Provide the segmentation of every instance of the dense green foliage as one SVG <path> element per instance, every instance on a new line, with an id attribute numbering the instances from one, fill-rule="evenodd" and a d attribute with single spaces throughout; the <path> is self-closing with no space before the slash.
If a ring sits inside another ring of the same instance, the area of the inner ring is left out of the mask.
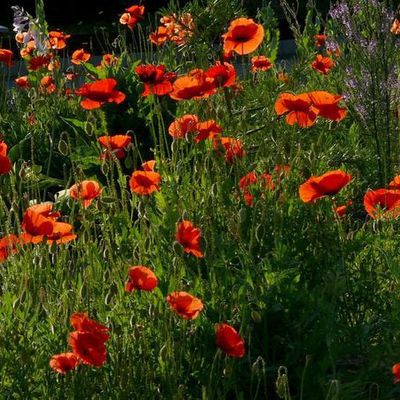
<path id="1" fill-rule="evenodd" d="M 8 147 L 14 170 L 0 177 L 0 236 L 20 233 L 25 210 L 33 204 L 51 200 L 77 235 L 77 239 L 66 244 L 22 245 L 0 265 L 0 397 L 13 399 L 266 399 L 400 399 L 400 389 L 392 384 L 391 367 L 400 360 L 400 246 L 398 218 L 371 219 L 364 210 L 363 199 L 367 190 L 386 186 L 399 172 L 399 88 L 376 89 L 393 74 L 399 80 L 399 39 L 388 30 L 376 37 L 368 24 L 378 24 L 383 13 L 367 14 L 371 1 L 352 20 L 365 41 L 376 40 L 377 54 L 362 53 L 362 46 L 346 36 L 338 20 L 326 21 L 310 6 L 304 28 L 292 21 L 299 54 L 295 60 L 278 60 L 279 23 L 270 4 L 257 10 L 257 22 L 265 27 L 264 43 L 250 56 L 235 56 L 238 88 L 224 88 L 208 99 L 175 101 L 166 96 L 141 96 L 144 87 L 134 69 L 141 63 L 165 64 L 167 70 L 185 74 L 196 68 L 206 69 L 221 57 L 220 38 L 232 21 L 245 13 L 236 0 L 195 0 L 179 11 L 192 13 L 197 30 L 188 43 L 179 47 L 172 42 L 158 48 L 148 41 L 149 32 L 138 23 L 133 34 L 123 25 L 114 42 L 104 44 L 105 52 L 114 53 L 120 59 L 114 67 L 99 69 L 88 63 L 72 66 L 79 77 L 72 81 L 65 80 L 66 65 L 51 72 L 57 91 L 48 94 L 39 83 L 48 70 L 29 71 L 30 88 L 10 87 L 8 67 L 1 65 L 0 132 Z M 51 356 L 68 350 L 69 316 L 79 310 L 110 328 L 106 364 L 100 368 L 80 366 L 63 377 L 48 367 Z M 348 114 L 340 123 L 319 118 L 312 127 L 289 126 L 273 107 L 282 92 L 301 93 L 319 90 L 346 95 Z M 201 121 L 213 119 L 223 128 L 223 135 L 242 140 L 246 155 L 228 163 L 209 139 L 196 144 L 190 137 L 175 141 L 167 132 L 171 121 L 185 114 L 196 114 Z M 84 82 L 113 77 L 126 97 L 124 102 L 89 111 L 80 106 L 81 97 L 65 93 L 65 88 L 75 90 Z M 299 199 L 299 186 L 311 176 L 339 169 L 350 173 L 354 179 L 337 194 L 307 205 Z M 161 190 L 149 196 L 138 196 L 129 189 L 128 178 L 145 160 L 156 159 L 156 171 L 162 176 Z M 318 52 L 313 37 L 326 28 L 326 34 L 337 41 L 342 51 L 329 75 L 321 75 L 310 66 Z M 247 343 L 244 358 L 229 358 L 215 345 L 215 324 L 222 322 L 234 326 Z M 205 307 L 196 320 L 184 320 L 171 311 L 164 297 L 176 290 L 186 291 L 203 300 Z M 204 259 L 187 255 L 176 241 L 177 223 L 188 219 L 201 229 Z M 160 281 L 154 292 L 124 292 L 129 266 L 144 265 L 152 269 Z M 101 148 L 96 138 L 108 134 L 128 133 L 133 138 L 125 159 L 100 159 Z M 276 188 L 254 192 L 254 204 L 248 207 L 239 186 L 240 179 L 251 171 L 272 173 Z M 83 179 L 97 180 L 104 190 L 88 208 L 62 192 Z M 366 67 L 375 86 L 361 99 L 348 89 L 348 66 L 360 80 Z M 250 57 L 265 54 L 274 64 L 272 70 L 250 73 Z M 358 109 L 361 100 L 375 125 L 366 124 Z M 338 217 L 332 209 L 353 200 L 344 217 Z M 289 165 L 290 173 L 279 176 L 273 172 L 276 165 Z M 289 80 L 277 80 L 277 73 L 285 71 Z M 377 152 L 389 147 L 391 151 L 385 158 Z M 373 116 L 371 106 L 386 111 Z M 47 29 L 42 16 L 39 29 Z"/>

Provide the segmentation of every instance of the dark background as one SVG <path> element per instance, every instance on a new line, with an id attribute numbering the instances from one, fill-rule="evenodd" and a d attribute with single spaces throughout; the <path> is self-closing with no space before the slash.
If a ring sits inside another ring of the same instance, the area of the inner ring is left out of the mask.
<path id="1" fill-rule="evenodd" d="M 50 29 L 65 29 L 68 33 L 79 34 L 91 34 L 95 26 L 110 26 L 115 25 L 125 8 L 134 4 L 138 4 L 138 0 L 45 0 L 45 10 Z M 12 13 L 11 6 L 16 5 L 21 6 L 34 16 L 35 0 L 0 0 L 0 24 L 8 27 L 12 27 Z M 147 13 L 152 13 L 163 7 L 168 6 L 169 0 L 146 0 L 141 3 L 146 7 Z M 242 4 L 246 10 L 248 16 L 254 15 L 258 7 L 262 4 L 262 0 L 242 0 Z M 325 14 L 329 7 L 330 0 L 316 0 L 319 8 Z M 279 11 L 279 0 L 273 0 L 272 3 L 275 9 Z M 301 0 L 302 7 L 300 7 L 300 11 L 305 11 L 305 5 L 308 0 Z M 178 0 L 181 6 L 185 5 L 189 0 Z"/>

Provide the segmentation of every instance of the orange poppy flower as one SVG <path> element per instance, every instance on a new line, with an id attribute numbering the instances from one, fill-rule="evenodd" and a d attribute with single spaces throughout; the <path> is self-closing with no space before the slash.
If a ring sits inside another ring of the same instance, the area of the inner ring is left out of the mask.
<path id="1" fill-rule="evenodd" d="M 102 190 L 98 182 L 91 180 L 85 180 L 73 185 L 69 190 L 69 194 L 71 198 L 82 201 L 85 209 L 93 202 L 93 200 L 101 195 Z"/>
<path id="2" fill-rule="evenodd" d="M 22 76 L 20 77 L 15 79 L 15 82 L 17 86 L 24 89 L 29 87 L 29 81 L 28 76 Z"/>
<path id="3" fill-rule="evenodd" d="M 49 363 L 50 366 L 54 371 L 64 375 L 68 372 L 76 369 L 79 363 L 79 359 L 77 357 L 74 353 L 69 352 L 67 353 L 63 353 L 55 355 L 53 355 Z"/>
<path id="4" fill-rule="evenodd" d="M 160 46 L 166 43 L 169 38 L 171 30 L 164 26 L 159 26 L 156 31 L 150 34 L 149 38 L 152 43 L 158 46 Z"/>
<path id="5" fill-rule="evenodd" d="M 173 83 L 173 91 L 168 94 L 172 99 L 176 100 L 201 99 L 206 98 L 216 93 L 216 88 L 214 84 L 214 79 L 209 77 L 202 69 L 196 69 L 191 71 L 188 75 L 180 77 Z"/>
<path id="6" fill-rule="evenodd" d="M 40 84 L 42 91 L 48 94 L 54 93 L 56 90 L 56 86 L 52 77 L 53 76 L 45 76 L 40 80 Z"/>
<path id="7" fill-rule="evenodd" d="M 183 248 L 185 253 L 191 254 L 196 257 L 200 258 L 204 257 L 203 253 L 202 253 L 200 245 L 201 237 L 201 230 L 195 227 L 192 222 L 187 220 L 183 220 L 183 221 L 179 223 L 176 235 L 177 242 L 181 244 Z"/>
<path id="8" fill-rule="evenodd" d="M 213 143 L 213 147 L 217 150 L 222 148 L 225 153 L 225 159 L 227 163 L 232 164 L 236 159 L 240 159 L 244 157 L 245 153 L 241 139 L 236 139 L 229 137 L 215 137 Z"/>
<path id="9" fill-rule="evenodd" d="M 400 214 L 400 191 L 397 190 L 379 189 L 377 190 L 371 190 L 366 193 L 364 197 L 364 206 L 366 211 L 370 217 L 374 219 L 385 218 L 397 218 Z"/>
<path id="10" fill-rule="evenodd" d="M 172 82 L 176 79 L 176 74 L 172 72 L 166 73 L 164 65 L 154 65 L 149 64 L 145 65 L 140 65 L 135 68 L 135 71 L 144 85 L 144 90 L 141 96 L 147 96 L 152 94 L 160 96 L 166 95 L 172 91 L 173 87 Z"/>
<path id="11" fill-rule="evenodd" d="M 134 5 L 124 10 L 127 12 L 123 14 L 120 19 L 120 23 L 124 25 L 127 25 L 129 29 L 133 30 L 136 25 L 136 24 L 144 19 L 145 7 L 143 6 Z"/>
<path id="12" fill-rule="evenodd" d="M 388 187 L 390 188 L 388 189 L 400 189 L 400 175 L 396 176 L 395 176 L 393 180 L 389 183 Z"/>
<path id="13" fill-rule="evenodd" d="M 278 116 L 287 114 L 286 119 L 286 124 L 293 125 L 297 123 L 300 127 L 304 128 L 312 126 L 314 124 L 318 114 L 318 110 L 314 107 L 310 98 L 307 93 L 296 95 L 289 93 L 283 93 L 279 95 L 279 96 L 275 104 L 275 110 Z"/>
<path id="14" fill-rule="evenodd" d="M 203 309 L 203 304 L 201 300 L 184 291 L 174 292 L 170 294 L 166 297 L 166 301 L 169 303 L 170 307 L 173 311 L 184 319 L 191 320 L 197 318 L 199 314 Z"/>
<path id="15" fill-rule="evenodd" d="M 196 125 L 196 130 L 198 133 L 194 139 L 197 144 L 201 141 L 208 139 L 213 139 L 218 136 L 222 133 L 222 128 L 221 126 L 217 124 L 215 120 L 206 120 L 208 121 L 198 122 Z"/>
<path id="16" fill-rule="evenodd" d="M 79 359 L 82 363 L 99 368 L 99 367 L 103 366 L 106 361 L 107 354 L 104 340 L 102 338 L 97 332 L 85 331 L 80 330 L 70 333 L 69 340 L 69 344 L 72 348 L 73 352 Z"/>
<path id="17" fill-rule="evenodd" d="M 76 65 L 80 65 L 83 61 L 85 63 L 89 61 L 91 57 L 91 55 L 90 53 L 86 53 L 84 49 L 83 48 L 75 51 L 73 53 L 71 57 L 71 62 Z"/>
<path id="18" fill-rule="evenodd" d="M 255 73 L 256 72 L 263 71 L 267 71 L 273 67 L 273 65 L 269 59 L 270 58 L 268 58 L 264 56 L 256 56 L 251 58 L 251 64 L 252 64 L 251 68 L 251 72 Z"/>
<path id="19" fill-rule="evenodd" d="M 144 195 L 146 196 L 151 194 L 156 191 L 159 191 L 160 189 L 161 176 L 157 172 L 151 171 L 134 171 L 131 177 L 129 182 L 131 191 L 139 195 Z"/>
<path id="20" fill-rule="evenodd" d="M 352 176 L 343 171 L 339 170 L 333 170 L 335 171 L 330 171 L 320 176 L 313 176 L 304 183 L 299 187 L 299 194 L 302 201 L 306 203 L 313 203 L 318 199 L 322 198 L 326 196 L 331 196 L 336 194 L 345 186 L 352 180 Z"/>
<path id="21" fill-rule="evenodd" d="M 233 65 L 227 62 L 221 63 L 217 61 L 215 65 L 210 67 L 205 73 L 206 76 L 212 79 L 215 87 L 233 87 L 236 83 L 236 73 L 235 69 Z"/>
<path id="22" fill-rule="evenodd" d="M 155 166 L 156 162 L 155 160 L 148 160 L 150 161 L 143 162 L 141 165 L 144 171 L 153 171 L 155 170 Z"/>
<path id="23" fill-rule="evenodd" d="M 16 254 L 18 251 L 17 245 L 20 243 L 19 239 L 16 235 L 12 234 L 0 238 L 0 263 L 6 261 L 8 257 L 12 254 Z"/>
<path id="24" fill-rule="evenodd" d="M 58 244 L 64 244 L 76 239 L 77 235 L 72 232 L 73 226 L 70 224 L 62 222 L 54 222 L 53 232 L 46 237 L 47 238 L 47 242 L 50 246 L 54 243 Z"/>
<path id="25" fill-rule="evenodd" d="M 218 325 L 216 336 L 216 344 L 223 352 L 229 356 L 237 358 L 242 358 L 245 353 L 245 343 L 243 339 L 233 327 L 224 323 Z"/>
<path id="26" fill-rule="evenodd" d="M 394 380 L 394 384 L 396 384 L 400 382 L 400 363 L 396 363 L 398 364 L 394 364 L 392 368 L 392 372 Z"/>
<path id="27" fill-rule="evenodd" d="M 254 22 L 254 20 L 245 18 L 238 18 L 231 22 L 227 32 L 223 36 L 223 49 L 225 54 L 233 51 L 240 55 L 248 54 L 256 50 L 262 42 L 264 38 L 264 29 L 261 25 Z"/>
<path id="28" fill-rule="evenodd" d="M 314 35 L 313 39 L 314 37 L 315 44 L 317 47 L 321 47 L 325 46 L 327 36 L 323 34 L 316 34 L 318 35 Z"/>
<path id="29" fill-rule="evenodd" d="M 400 34 L 400 20 L 396 19 L 393 22 L 392 26 L 390 30 L 391 33 L 397 36 L 399 36 Z"/>
<path id="30" fill-rule="evenodd" d="M 36 244 L 42 242 L 44 238 L 53 234 L 54 227 L 55 223 L 55 218 L 53 217 L 51 212 L 52 208 L 52 204 L 48 203 L 42 204 L 29 207 L 25 212 L 22 222 L 22 228 L 24 232 L 21 235 L 21 240 L 25 243 L 31 243 Z"/>
<path id="31" fill-rule="evenodd" d="M 105 342 L 109 339 L 109 328 L 103 325 L 92 319 L 85 313 L 80 312 L 76 312 L 70 316 L 70 322 L 73 328 L 77 331 L 85 331 L 95 333 L 97 333 L 101 339 Z"/>
<path id="32" fill-rule="evenodd" d="M 330 74 L 329 73 L 334 66 L 334 61 L 329 57 L 324 57 L 320 54 L 318 54 L 315 59 L 311 64 L 312 68 L 316 71 L 324 75 Z"/>
<path id="33" fill-rule="evenodd" d="M 11 50 L 5 49 L 0 49 L 0 61 L 9 67 L 11 67 L 13 63 L 13 53 Z"/>
<path id="34" fill-rule="evenodd" d="M 186 137 L 187 134 L 196 132 L 197 130 L 198 116 L 191 114 L 186 114 L 172 122 L 169 127 L 168 130 L 169 135 L 176 139 L 180 139 Z"/>
<path id="35" fill-rule="evenodd" d="M 12 163 L 9 157 L 8 156 L 8 147 L 6 143 L 2 141 L 0 141 L 0 175 L 8 174 L 12 169 Z"/>
<path id="36" fill-rule="evenodd" d="M 347 109 L 339 107 L 338 103 L 343 99 L 343 96 L 335 95 L 325 91 L 313 91 L 308 94 L 313 106 L 317 111 L 318 115 L 327 119 L 338 122 L 344 119 L 347 114 Z"/>
<path id="37" fill-rule="evenodd" d="M 108 78 L 85 84 L 75 92 L 77 95 L 82 96 L 87 98 L 81 101 L 81 105 L 83 109 L 90 110 L 99 108 L 106 103 L 114 103 L 118 104 L 122 103 L 125 99 L 125 94 L 119 91 L 115 90 L 115 88 L 117 85 L 117 80 L 110 78 Z"/>
<path id="38" fill-rule="evenodd" d="M 64 49 L 67 45 L 66 40 L 70 38 L 71 36 L 62 32 L 52 31 L 51 30 L 48 34 L 49 38 L 49 44 L 52 49 L 60 50 Z"/>
<path id="39" fill-rule="evenodd" d="M 126 149 L 131 142 L 131 136 L 127 135 L 115 135 L 111 136 L 102 136 L 98 138 L 100 145 L 105 149 L 103 154 L 100 156 L 103 158 L 108 159 L 111 153 L 115 155 L 119 159 L 123 159 L 126 155 Z"/>
<path id="40" fill-rule="evenodd" d="M 40 69 L 41 68 L 47 68 L 52 58 L 52 56 L 48 54 L 46 55 L 41 55 L 34 57 L 30 58 L 28 62 L 28 70 L 31 71 L 35 71 Z"/>
<path id="41" fill-rule="evenodd" d="M 142 266 L 136 266 L 129 268 L 128 274 L 129 280 L 125 285 L 125 289 L 127 292 L 131 292 L 136 289 L 136 290 L 151 291 L 158 285 L 158 280 L 156 276 L 153 271 L 146 267 Z"/>
<path id="42" fill-rule="evenodd" d="M 61 222 L 57 222 L 57 219 L 61 216 L 59 212 L 53 212 L 53 203 L 43 203 L 31 206 L 26 210 L 23 218 L 22 225 L 23 232 L 20 237 L 22 242 L 36 244 L 41 242 L 46 238 L 51 245 L 54 242 L 61 243 L 65 243 L 76 238 L 76 236 L 71 231 L 73 226 Z"/>

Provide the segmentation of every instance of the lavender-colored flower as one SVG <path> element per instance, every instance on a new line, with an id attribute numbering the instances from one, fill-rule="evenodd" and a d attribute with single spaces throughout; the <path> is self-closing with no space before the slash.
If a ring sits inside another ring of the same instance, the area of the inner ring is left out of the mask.
<path id="1" fill-rule="evenodd" d="M 25 31 L 28 25 L 29 21 L 29 17 L 28 15 L 22 7 L 16 6 L 12 6 L 11 9 L 12 9 L 14 14 L 13 19 L 13 30 L 16 32 L 21 32 Z"/>

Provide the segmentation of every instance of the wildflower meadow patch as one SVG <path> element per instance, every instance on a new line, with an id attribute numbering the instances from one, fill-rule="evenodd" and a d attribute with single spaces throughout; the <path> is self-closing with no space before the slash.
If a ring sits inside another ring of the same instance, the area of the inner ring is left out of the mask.
<path id="1" fill-rule="evenodd" d="M 0 398 L 8 399 L 263 399 L 306 400 L 400 399 L 400 7 L 395 1 L 341 0 L 332 3 L 327 16 L 319 11 L 317 2 L 309 1 L 303 11 L 286 1 L 260 3 L 254 14 L 238 0 L 194 0 L 179 6 L 176 1 L 154 14 L 148 12 L 146 2 L 128 3 L 112 18 L 116 26 L 115 38 L 101 37 L 102 54 L 97 54 L 88 43 L 73 44 L 73 35 L 46 21 L 45 2 L 37 0 L 33 12 L 14 5 L 13 34 L 0 40 Z M 281 55 L 279 19 L 286 17 L 297 52 L 288 60 Z"/>

